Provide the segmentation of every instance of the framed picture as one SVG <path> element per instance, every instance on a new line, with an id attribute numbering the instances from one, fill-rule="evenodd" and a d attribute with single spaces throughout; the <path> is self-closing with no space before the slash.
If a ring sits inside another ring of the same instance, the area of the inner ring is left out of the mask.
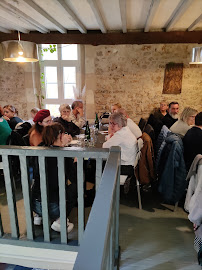
<path id="1" fill-rule="evenodd" d="M 179 94 L 181 93 L 182 83 L 183 67 L 183 63 L 168 63 L 166 65 L 164 77 L 163 94 Z"/>

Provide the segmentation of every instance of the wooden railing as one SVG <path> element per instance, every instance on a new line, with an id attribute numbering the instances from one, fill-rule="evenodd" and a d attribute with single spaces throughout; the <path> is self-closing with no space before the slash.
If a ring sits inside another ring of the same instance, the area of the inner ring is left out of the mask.
<path id="1" fill-rule="evenodd" d="M 0 215 L 0 262 L 9 263 L 48 269 L 72 269 L 75 260 L 77 255 L 79 245 L 83 243 L 84 227 L 84 183 L 83 160 L 87 158 L 91 158 L 96 160 L 96 198 L 92 208 L 92 213 L 97 213 L 96 219 L 100 219 L 99 214 L 103 215 L 98 202 L 103 201 L 105 206 L 105 211 L 107 208 L 107 215 L 102 219 L 106 223 L 102 230 L 103 234 L 108 237 L 110 234 L 111 239 L 109 243 L 105 239 L 105 245 L 107 245 L 103 252 L 104 262 L 108 257 L 108 265 L 114 262 L 114 250 L 117 254 L 118 240 L 116 238 L 116 245 L 112 244 L 114 240 L 114 236 L 118 237 L 118 215 L 119 195 L 118 188 L 120 157 L 120 152 L 117 148 L 105 149 L 85 148 L 87 149 L 75 148 L 61 148 L 30 147 L 4 146 L 0 146 L 0 154 L 2 157 L 6 193 L 8 205 L 11 231 L 11 234 L 5 234 L 2 224 L 2 220 Z M 64 161 L 64 157 L 77 157 L 78 214 L 78 241 L 76 245 L 72 245 L 68 240 L 68 234 L 66 228 L 66 204 L 62 202 L 66 200 L 65 188 Z M 48 211 L 47 188 L 47 183 L 45 165 L 45 157 L 57 157 L 58 163 L 59 194 L 61 231 L 60 236 L 60 241 L 52 241 L 51 237 Z M 29 177 L 29 170 L 28 157 L 38 157 L 39 163 L 40 180 L 42 199 L 43 229 L 43 239 L 38 240 L 35 236 L 35 231 L 33 223 L 33 215 L 31 207 L 31 193 Z M 16 204 L 14 182 L 10 157 L 15 156 L 19 157 L 20 162 L 21 180 L 26 222 L 26 229 L 27 233 L 26 238 L 21 239 L 19 231 L 19 225 Z M 87 232 L 86 239 L 93 226 L 89 221 L 86 228 Z M 107 158 L 107 162 L 102 176 L 102 164 Z M 106 257 L 106 253 L 107 249 L 111 255 Z M 11 248 L 6 249 L 7 245 Z"/>

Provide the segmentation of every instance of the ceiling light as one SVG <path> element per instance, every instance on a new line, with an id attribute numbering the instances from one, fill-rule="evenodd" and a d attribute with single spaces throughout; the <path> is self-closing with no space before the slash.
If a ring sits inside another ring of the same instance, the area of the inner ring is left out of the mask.
<path id="1" fill-rule="evenodd" d="M 191 64 L 202 64 L 202 47 L 196 47 L 192 49 L 192 57 L 190 62 L 188 63 Z"/>
<path id="2" fill-rule="evenodd" d="M 39 61 L 38 56 L 38 51 L 37 44 L 33 43 L 34 42 L 22 41 L 20 39 L 20 35 L 18 31 L 18 39 L 20 40 L 11 40 L 2 42 L 3 55 L 3 59 L 4 61 L 15 62 L 35 62 Z"/>

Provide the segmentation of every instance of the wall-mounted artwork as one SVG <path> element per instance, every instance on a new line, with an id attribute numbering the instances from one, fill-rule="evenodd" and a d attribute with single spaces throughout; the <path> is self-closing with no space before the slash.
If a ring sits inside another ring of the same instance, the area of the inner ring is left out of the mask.
<path id="1" fill-rule="evenodd" d="M 168 63 L 166 65 L 164 77 L 163 94 L 179 94 L 181 93 L 182 83 L 183 67 L 183 63 Z"/>

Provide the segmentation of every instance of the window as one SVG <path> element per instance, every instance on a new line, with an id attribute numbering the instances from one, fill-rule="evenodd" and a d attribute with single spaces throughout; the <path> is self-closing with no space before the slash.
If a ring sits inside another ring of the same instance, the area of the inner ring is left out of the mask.
<path id="1" fill-rule="evenodd" d="M 81 89 L 80 84 L 80 46 L 73 44 L 63 44 L 61 45 L 55 45 L 56 51 L 52 53 L 48 50 L 40 54 L 41 56 L 41 71 L 44 75 L 43 81 L 44 87 L 44 106 L 51 111 L 51 115 L 55 116 L 59 116 L 59 111 L 58 109 L 60 105 L 65 103 L 71 105 L 74 99 L 74 88 Z M 40 52 L 43 49 L 49 48 L 49 44 L 43 44 L 39 46 Z"/>

